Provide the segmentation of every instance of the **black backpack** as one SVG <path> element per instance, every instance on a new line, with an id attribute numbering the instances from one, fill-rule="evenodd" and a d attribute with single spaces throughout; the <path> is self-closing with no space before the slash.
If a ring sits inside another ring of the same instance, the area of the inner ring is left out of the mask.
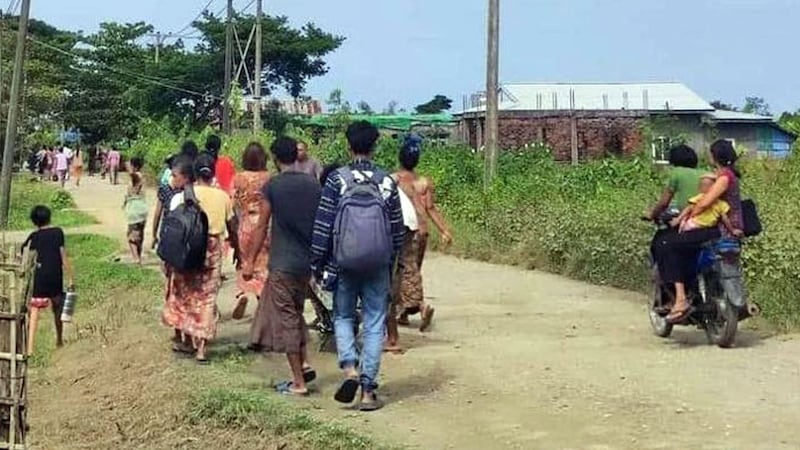
<path id="1" fill-rule="evenodd" d="M 209 234 L 208 217 L 200 207 L 192 186 L 188 185 L 184 190 L 184 202 L 174 210 L 167 212 L 161 224 L 157 254 L 162 260 L 178 272 L 190 272 L 202 269 L 205 263 Z"/>
<path id="2" fill-rule="evenodd" d="M 762 225 L 755 202 L 750 199 L 746 199 L 741 202 L 743 223 L 743 232 L 745 236 L 750 237 L 759 235 L 763 229 Z"/>

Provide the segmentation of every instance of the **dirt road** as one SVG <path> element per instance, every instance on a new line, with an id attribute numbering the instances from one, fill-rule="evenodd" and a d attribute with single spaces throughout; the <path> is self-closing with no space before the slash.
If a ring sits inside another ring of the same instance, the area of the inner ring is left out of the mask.
<path id="1" fill-rule="evenodd" d="M 673 338 L 665 341 L 650 334 L 643 298 L 637 294 L 589 285 L 549 274 L 431 255 L 424 267 L 426 294 L 437 309 L 433 331 L 424 335 L 409 329 L 401 336 L 408 353 L 384 358 L 381 392 L 389 403 L 383 411 L 367 416 L 341 409 L 330 399 L 339 379 L 332 354 L 312 355 L 320 374 L 319 393 L 309 400 L 318 414 L 342 419 L 357 429 L 382 435 L 388 440 L 424 449 L 800 449 L 800 336 L 761 338 L 754 331 L 742 331 L 736 349 L 724 350 L 706 345 L 705 336 L 693 329 L 677 330 Z M 111 188 L 91 179 L 74 194 L 79 206 L 93 211 L 104 224 L 104 231 L 122 236 L 121 187 Z M 273 357 L 259 362 L 253 370 L 274 381 L 287 375 L 282 357 Z M 238 323 L 224 321 L 220 341 L 246 341 L 248 320 Z M 219 303 L 228 316 L 235 288 L 227 282 Z"/>

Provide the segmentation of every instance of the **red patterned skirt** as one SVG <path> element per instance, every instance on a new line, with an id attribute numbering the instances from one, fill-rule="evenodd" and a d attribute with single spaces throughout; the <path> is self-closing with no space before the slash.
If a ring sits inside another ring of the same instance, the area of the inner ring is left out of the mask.
<path id="1" fill-rule="evenodd" d="M 218 236 L 209 236 L 205 265 L 203 269 L 195 272 L 181 273 L 172 270 L 169 275 L 167 285 L 166 300 L 162 316 L 162 320 L 165 325 L 180 330 L 186 334 L 199 339 L 213 339 L 216 334 L 217 310 L 216 299 L 221 286 L 222 239 Z"/>
<path id="2" fill-rule="evenodd" d="M 242 270 L 237 270 L 237 286 L 241 292 L 257 296 L 261 296 L 268 274 L 269 253 L 268 238 L 258 246 L 258 252 L 252 272 L 253 275 L 251 280 L 245 280 L 242 275 Z M 253 235 L 259 219 L 259 214 L 248 214 L 241 217 L 238 230 L 238 240 L 240 248 L 249 250 L 254 248 Z"/>

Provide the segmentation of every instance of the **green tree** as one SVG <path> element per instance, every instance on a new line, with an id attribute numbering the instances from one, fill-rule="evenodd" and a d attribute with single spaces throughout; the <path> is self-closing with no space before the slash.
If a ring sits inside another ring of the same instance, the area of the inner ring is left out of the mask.
<path id="1" fill-rule="evenodd" d="M 750 96 L 745 98 L 745 104 L 742 109 L 742 112 L 764 116 L 771 116 L 770 107 L 763 98 L 754 96 Z"/>
<path id="2" fill-rule="evenodd" d="M 785 112 L 781 115 L 778 122 L 781 127 L 798 135 L 800 135 L 800 109 L 794 113 Z"/>
<path id="3" fill-rule="evenodd" d="M 383 114 L 392 115 L 397 114 L 398 102 L 394 100 L 393 100 L 388 103 L 388 104 L 386 108 L 384 109 Z"/>
<path id="4" fill-rule="evenodd" d="M 720 100 L 714 100 L 709 104 L 717 110 L 728 111 L 738 111 L 738 108 L 732 105 L 725 103 Z"/>
<path id="5" fill-rule="evenodd" d="M 415 110 L 419 114 L 437 114 L 450 109 L 452 106 L 452 100 L 447 97 L 443 95 L 436 95 L 432 100 L 426 103 L 416 106 Z"/>
<path id="6" fill-rule="evenodd" d="M 358 112 L 362 114 L 370 115 L 374 113 L 374 111 L 370 105 L 365 101 L 364 102 L 363 100 L 358 102 L 357 107 Z"/>

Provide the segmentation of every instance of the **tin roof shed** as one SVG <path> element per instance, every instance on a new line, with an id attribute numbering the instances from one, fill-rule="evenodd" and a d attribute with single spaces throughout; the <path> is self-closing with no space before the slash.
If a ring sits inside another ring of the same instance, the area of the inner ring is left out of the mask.
<path id="1" fill-rule="evenodd" d="M 691 113 L 715 111 L 711 105 L 684 84 L 676 82 L 660 82 L 656 83 L 514 83 L 502 85 L 500 96 L 500 111 L 620 111 L 629 110 L 658 112 Z M 470 105 L 461 113 L 479 113 L 485 111 L 485 92 L 473 97 Z"/>

